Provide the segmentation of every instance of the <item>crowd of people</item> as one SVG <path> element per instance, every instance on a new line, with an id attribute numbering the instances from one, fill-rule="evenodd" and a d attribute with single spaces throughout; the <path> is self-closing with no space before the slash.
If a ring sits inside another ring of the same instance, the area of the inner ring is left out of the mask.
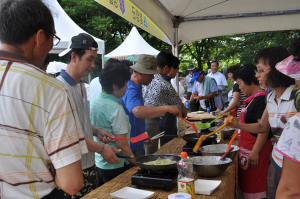
<path id="1" fill-rule="evenodd" d="M 68 48 L 58 55 L 66 58 L 67 68 L 55 78 L 45 73 L 49 61 L 48 52 L 61 41 L 55 32 L 55 26 L 51 12 L 40 0 L 24 0 L 20 1 L 2 0 L 0 4 L 0 22 L 0 39 L 0 122 L 0 198 L 80 198 L 100 186 L 136 165 L 135 158 L 121 158 L 116 155 L 122 154 L 138 157 L 156 152 L 158 148 L 158 141 L 150 138 L 165 130 L 165 136 L 160 141 L 161 146 L 177 135 L 177 116 L 187 117 L 187 110 L 178 93 L 170 82 L 178 73 L 180 62 L 171 52 L 162 51 L 156 56 L 141 54 L 134 64 L 129 61 L 109 58 L 98 76 L 90 82 L 88 96 L 83 78 L 93 70 L 97 56 L 98 45 L 91 35 L 81 33 L 72 37 Z M 263 49 L 257 53 L 254 59 L 256 66 L 250 64 L 230 66 L 226 74 L 218 73 L 218 61 L 211 62 L 210 73 L 206 74 L 201 67 L 188 66 L 189 75 L 180 83 L 186 84 L 191 111 L 208 110 L 213 111 L 221 107 L 226 121 L 233 116 L 230 127 L 239 129 L 239 180 L 244 199 L 265 198 L 268 189 L 268 198 L 300 198 L 300 159 L 299 148 L 300 138 L 299 133 L 300 129 L 299 112 L 300 93 L 297 85 L 300 75 L 300 40 L 296 39 L 291 45 L 291 55 L 282 47 L 274 47 Z M 145 140 L 133 143 L 123 139 L 136 137 L 147 131 L 149 135 Z M 232 91 L 228 93 L 226 75 L 234 84 Z"/>

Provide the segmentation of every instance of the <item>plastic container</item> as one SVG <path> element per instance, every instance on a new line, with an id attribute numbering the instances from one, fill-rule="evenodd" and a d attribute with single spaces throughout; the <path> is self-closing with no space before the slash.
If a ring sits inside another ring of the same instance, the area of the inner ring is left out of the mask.
<path id="1" fill-rule="evenodd" d="M 190 162 L 186 152 L 182 152 L 181 154 L 181 158 L 178 163 L 177 165 L 178 171 L 178 181 L 177 179 L 178 185 L 178 193 L 187 193 L 191 195 L 192 199 L 195 199 L 195 190 L 193 174 L 193 164 Z"/>
<path id="2" fill-rule="evenodd" d="M 168 199 L 191 199 L 191 195 L 186 193 L 175 193 L 170 195 L 169 194 Z"/>

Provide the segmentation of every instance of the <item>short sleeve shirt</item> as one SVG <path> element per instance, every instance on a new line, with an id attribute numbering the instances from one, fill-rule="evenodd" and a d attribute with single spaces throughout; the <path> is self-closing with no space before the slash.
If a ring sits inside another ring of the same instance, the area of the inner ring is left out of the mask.
<path id="1" fill-rule="evenodd" d="M 133 109 L 138 106 L 144 106 L 144 102 L 142 92 L 142 87 L 136 84 L 132 81 L 130 79 L 127 84 L 128 88 L 126 92 L 121 101 L 121 103 L 126 113 L 129 117 L 129 119 L 131 126 L 130 137 L 135 137 L 145 132 L 145 119 L 141 119 L 136 117 L 135 116 L 132 112 L 132 108 Z M 138 151 L 144 149 L 144 145 L 143 141 L 140 141 L 136 143 L 130 143 L 131 150 L 134 151 Z"/>
<path id="2" fill-rule="evenodd" d="M 241 91 L 239 88 L 239 86 L 236 82 L 233 87 L 233 92 L 239 92 L 240 94 L 240 96 L 239 101 L 237 106 L 241 105 L 239 104 L 244 102 L 242 101 L 245 99 L 245 95 Z M 243 104 L 240 106 L 237 112 L 237 117 L 239 117 L 241 110 L 241 109 L 245 107 L 245 105 Z"/>
<path id="3" fill-rule="evenodd" d="M 203 89 L 203 86 L 202 86 L 206 78 L 205 76 L 203 80 L 201 83 L 197 81 L 195 81 L 193 89 L 193 93 L 197 94 L 198 95 L 205 95 L 203 94 L 202 94 L 201 89 Z M 214 92 L 218 92 L 218 88 L 215 82 L 215 80 L 214 82 L 212 78 L 210 85 L 210 93 Z M 217 102 L 217 97 L 214 97 L 214 101 Z M 201 105 L 201 106 L 203 109 L 205 105 Z"/>
<path id="4" fill-rule="evenodd" d="M 56 186 L 53 178 L 49 171 L 48 163 L 52 163 L 56 169 L 62 168 L 80 160 L 82 155 L 88 152 L 73 100 L 64 84 L 33 65 L 29 64 L 26 58 L 18 54 L 0 51 L 0 79 L 3 79 L 3 71 L 11 61 L 11 66 L 5 77 L 1 91 L 0 104 L 1 109 L 0 114 L 0 162 L 1 180 L 0 184 L 1 194 L 3 198 L 41 198 L 50 193 Z"/>
<path id="5" fill-rule="evenodd" d="M 300 164 L 300 113 L 297 113 L 297 114 L 290 118 L 285 127 L 277 144 L 275 148 L 275 150 L 284 156 L 299 164 Z"/>
<path id="6" fill-rule="evenodd" d="M 215 74 L 211 73 L 210 73 L 206 76 L 214 78 L 216 81 L 218 86 L 224 85 L 222 86 L 228 86 L 228 84 L 225 76 L 221 73 L 217 71 Z"/>
<path id="7" fill-rule="evenodd" d="M 130 138 L 130 127 L 129 119 L 120 103 L 120 100 L 113 96 L 102 92 L 100 95 L 92 100 L 90 108 L 90 115 L 91 123 L 95 126 L 108 131 L 115 135 L 126 134 L 126 138 Z M 95 162 L 97 167 L 103 169 L 115 169 L 123 167 L 125 163 L 129 164 L 128 160 L 124 158 L 119 158 L 122 164 L 111 164 L 107 163 L 104 159 L 99 153 L 95 153 Z M 108 144 L 116 148 L 117 148 L 116 142 L 110 143 Z M 95 136 L 94 135 L 94 141 L 99 142 L 101 141 Z"/>
<path id="8" fill-rule="evenodd" d="M 298 113 L 300 100 L 299 94 L 300 94 L 298 87 L 296 85 L 292 85 L 287 88 L 286 89 L 282 95 L 278 100 L 278 103 L 276 103 L 275 98 L 276 98 L 276 94 L 275 90 L 273 90 L 268 94 L 267 99 L 267 107 L 269 118 L 269 122 L 273 134 L 276 139 L 276 144 L 275 142 L 274 149 L 275 147 L 276 149 L 278 140 L 279 140 L 283 130 L 286 126 L 286 122 L 288 122 L 290 118 L 296 114 Z M 283 155 L 276 150 L 273 149 L 272 154 L 271 162 L 278 171 L 280 171 L 282 167 L 283 157 Z"/>
<path id="9" fill-rule="evenodd" d="M 156 74 L 155 73 L 154 78 L 148 86 L 143 86 L 143 94 L 144 102 L 145 106 L 151 106 L 155 107 L 171 105 L 175 105 L 179 108 L 181 108 L 182 104 L 182 102 L 178 94 L 173 87 L 172 84 L 163 79 L 163 78 L 160 74 Z"/>
<path id="10" fill-rule="evenodd" d="M 182 83 L 187 85 L 187 92 L 192 92 L 194 84 L 195 83 L 191 81 L 192 79 L 192 75 L 190 74 L 188 74 L 185 79 L 184 79 Z"/>
<path id="11" fill-rule="evenodd" d="M 254 98 L 250 105 L 248 106 L 246 111 L 244 115 L 244 120 L 246 124 L 257 123 L 257 120 L 261 119 L 261 118 L 266 107 L 265 97 L 266 97 L 265 95 L 261 95 L 259 96 Z M 272 133 L 270 129 L 268 139 L 269 139 L 272 137 Z M 252 135 L 256 137 L 257 137 L 257 134 L 249 133 Z"/>

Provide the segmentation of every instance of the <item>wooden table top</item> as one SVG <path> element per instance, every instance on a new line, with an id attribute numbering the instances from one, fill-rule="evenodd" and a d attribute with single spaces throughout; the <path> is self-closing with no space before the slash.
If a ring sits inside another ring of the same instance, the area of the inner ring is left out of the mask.
<path id="1" fill-rule="evenodd" d="M 214 119 L 217 117 L 215 116 L 211 113 L 207 113 L 205 112 L 203 113 L 189 113 L 187 114 L 188 120 L 195 120 L 210 119 Z"/>
<path id="2" fill-rule="evenodd" d="M 220 185 L 210 196 L 204 195 L 196 195 L 196 199 L 233 199 L 237 197 L 237 179 L 238 161 L 237 156 L 222 175 L 212 178 L 206 178 L 200 177 L 194 172 L 194 179 L 222 180 Z M 127 187 L 137 188 L 137 186 L 131 184 L 131 176 L 138 171 L 139 167 L 136 166 L 130 169 L 108 182 L 83 197 L 85 199 L 98 199 L 103 198 L 107 199 L 111 198 L 110 194 L 122 188 Z M 182 152 L 182 148 L 186 142 L 181 138 L 174 138 L 159 149 L 155 154 L 171 154 L 178 155 Z M 168 192 L 166 190 L 159 188 L 155 188 L 141 187 L 141 189 L 155 192 L 154 196 L 151 198 L 167 199 L 169 195 L 173 193 L 178 193 L 177 186 Z M 233 145 L 237 145 L 237 141 L 234 141 Z M 229 140 L 225 140 L 225 144 L 229 142 Z"/>

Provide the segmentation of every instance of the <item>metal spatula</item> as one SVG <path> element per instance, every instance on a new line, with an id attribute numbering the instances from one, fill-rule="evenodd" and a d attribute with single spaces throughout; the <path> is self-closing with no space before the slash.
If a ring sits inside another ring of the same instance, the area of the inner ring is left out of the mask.
<path id="1" fill-rule="evenodd" d="M 117 140 L 130 140 L 131 143 L 135 143 L 143 140 L 147 138 L 148 138 L 148 134 L 146 132 L 142 134 L 135 137 L 129 138 L 119 138 L 117 137 L 113 139 Z M 100 140 L 101 141 L 103 141 L 102 137 Z"/>

